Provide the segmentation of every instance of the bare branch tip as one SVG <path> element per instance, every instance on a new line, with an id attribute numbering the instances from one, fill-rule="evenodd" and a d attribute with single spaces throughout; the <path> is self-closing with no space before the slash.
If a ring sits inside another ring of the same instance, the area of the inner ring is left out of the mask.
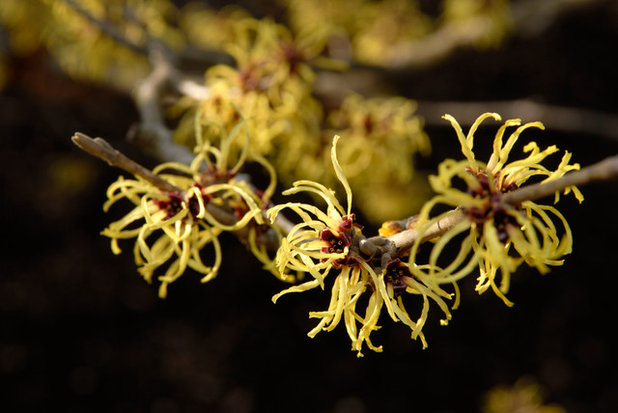
<path id="1" fill-rule="evenodd" d="M 82 146 L 81 145 L 85 139 L 86 140 L 92 139 L 89 136 L 83 133 L 79 132 L 75 132 L 75 133 L 71 138 L 72 142 L 78 146 Z"/>

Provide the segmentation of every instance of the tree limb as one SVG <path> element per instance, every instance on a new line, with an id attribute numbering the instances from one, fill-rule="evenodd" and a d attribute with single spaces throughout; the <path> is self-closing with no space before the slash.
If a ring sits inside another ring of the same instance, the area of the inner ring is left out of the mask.
<path id="1" fill-rule="evenodd" d="M 139 176 L 152 184 L 156 187 L 164 192 L 174 192 L 183 193 L 184 191 L 153 173 L 148 169 L 127 157 L 111 145 L 105 140 L 101 138 L 92 138 L 80 132 L 76 132 L 71 139 L 79 148 L 98 158 L 102 159 L 112 166 L 117 167 L 135 176 Z"/>
<path id="2" fill-rule="evenodd" d="M 429 227 L 420 229 L 414 228 L 407 229 L 387 237 L 376 236 L 360 241 L 359 246 L 362 253 L 379 260 L 383 263 L 393 258 L 399 257 L 409 250 L 421 236 L 420 242 L 424 242 L 442 235 L 466 218 L 464 214 L 460 209 L 454 209 L 443 218 Z M 573 171 L 556 180 L 522 187 L 503 195 L 502 202 L 512 205 L 517 205 L 526 200 L 536 200 L 544 197 L 551 196 L 572 186 L 579 185 L 584 185 L 594 181 L 611 179 L 618 176 L 618 154 L 577 171 Z"/>

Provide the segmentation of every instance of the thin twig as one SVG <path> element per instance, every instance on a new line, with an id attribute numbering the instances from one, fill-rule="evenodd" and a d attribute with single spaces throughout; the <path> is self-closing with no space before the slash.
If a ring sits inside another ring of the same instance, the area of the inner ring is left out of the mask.
<path id="1" fill-rule="evenodd" d="M 93 15 L 87 10 L 85 9 L 74 0 L 63 0 L 69 7 L 92 23 L 102 31 L 106 35 L 118 43 L 136 52 L 143 54 L 147 54 L 147 48 L 131 41 L 120 33 L 115 26 L 108 22 L 100 19 Z"/>
<path id="2" fill-rule="evenodd" d="M 165 193 L 177 192 L 184 198 L 185 191 L 160 177 L 147 168 L 127 157 L 102 138 L 92 138 L 87 135 L 77 131 L 71 139 L 78 147 L 92 155 L 105 161 L 110 165 L 121 169 L 135 176 L 141 177 Z M 236 215 L 224 207 L 214 203 L 210 202 L 206 204 L 206 208 L 211 215 L 219 222 L 225 225 L 232 226 L 238 222 Z M 265 245 L 267 249 L 273 251 L 278 248 L 278 239 L 274 230 L 272 228 L 261 235 L 261 242 Z M 294 225 L 281 215 L 274 223 L 285 232 L 288 232 Z M 237 237 L 246 245 L 248 245 L 249 227 L 246 226 L 234 232 Z M 265 221 L 267 221 L 264 212 L 263 214 Z"/>
<path id="3" fill-rule="evenodd" d="M 84 17 L 101 30 L 105 34 L 118 43 L 136 52 L 148 56 L 149 50 L 147 46 L 134 43 L 125 36 L 113 25 L 107 21 L 98 18 L 81 6 L 74 0 L 63 0 L 68 6 L 76 12 Z M 207 66 L 215 64 L 233 64 L 233 58 L 227 53 L 216 50 L 207 50 L 190 44 L 185 46 L 184 50 L 178 53 L 178 59 L 194 65 L 202 65 Z"/>
<path id="4" fill-rule="evenodd" d="M 198 99 L 204 99 L 208 94 L 208 89 L 202 85 L 186 78 L 176 68 L 175 63 L 181 56 L 172 50 L 163 42 L 152 37 L 146 32 L 146 40 L 144 45 L 134 43 L 127 38 L 112 24 L 93 15 L 74 0 L 64 0 L 66 4 L 89 21 L 116 42 L 148 57 L 152 67 L 151 73 L 143 80 L 137 84 L 133 92 L 133 97 L 141 118 L 140 133 L 150 138 L 147 147 L 151 149 L 152 154 L 161 159 L 171 160 L 185 163 L 189 163 L 193 156 L 190 150 L 173 142 L 173 132 L 166 127 L 160 108 L 160 95 L 165 86 L 172 85 L 180 94 Z M 196 56 L 195 52 L 192 48 L 192 57 Z"/>
<path id="5" fill-rule="evenodd" d="M 427 228 L 416 228 L 408 229 L 387 237 L 378 236 L 369 238 L 360 242 L 359 247 L 363 253 L 376 259 L 381 258 L 382 263 L 392 258 L 400 257 L 411 248 L 421 236 L 421 243 L 439 237 L 464 220 L 466 215 L 459 209 L 454 209 L 442 219 Z M 594 181 L 610 179 L 618 176 L 618 154 L 577 171 L 573 171 L 556 180 L 522 187 L 502 196 L 502 202 L 512 205 L 517 205 L 526 200 L 534 200 L 553 195 L 575 185 L 584 185 Z"/>
<path id="6" fill-rule="evenodd" d="M 80 132 L 76 132 L 72 140 L 79 148 L 94 156 L 104 160 L 110 165 L 124 170 L 135 176 L 139 176 L 152 184 L 164 192 L 174 192 L 183 193 L 184 191 L 153 173 L 148 169 L 127 157 L 116 149 L 105 140 L 101 138 L 92 138 Z"/>
<path id="7" fill-rule="evenodd" d="M 141 118 L 140 132 L 149 139 L 150 148 L 154 155 L 161 159 L 171 160 L 187 164 L 191 162 L 194 156 L 189 149 L 173 142 L 173 132 L 166 126 L 161 112 L 160 101 L 160 96 L 164 87 L 169 84 L 172 78 L 176 77 L 176 71 L 173 65 L 173 58 L 168 48 L 161 42 L 154 41 L 149 43 L 149 56 L 152 67 L 151 73 L 136 86 L 133 97 Z"/>
<path id="8" fill-rule="evenodd" d="M 515 205 L 527 200 L 534 200 L 553 195 L 556 193 L 572 186 L 587 184 L 594 181 L 610 179 L 618 175 L 618 154 L 604 160 L 584 168 L 578 171 L 571 172 L 556 180 L 544 183 L 539 183 L 522 187 L 506 194 L 502 198 L 503 202 Z"/>
<path id="9" fill-rule="evenodd" d="M 411 248 L 419 237 L 421 236 L 421 242 L 424 242 L 433 239 L 442 235 L 462 221 L 465 217 L 461 210 L 456 209 L 446 216 L 429 227 L 420 232 L 418 229 L 409 229 L 390 236 L 388 238 L 394 245 L 395 256 L 401 256 L 403 253 Z"/>
<path id="10" fill-rule="evenodd" d="M 77 131 L 71 140 L 81 149 L 96 157 L 102 159 L 112 166 L 117 167 L 135 176 L 141 177 L 162 191 L 168 193 L 175 192 L 184 196 L 185 191 L 160 177 L 147 168 L 127 157 L 102 138 L 92 138 L 87 135 Z M 237 221 L 236 216 L 219 205 L 212 203 L 207 203 L 206 208 L 220 223 L 227 225 L 234 225 Z"/>

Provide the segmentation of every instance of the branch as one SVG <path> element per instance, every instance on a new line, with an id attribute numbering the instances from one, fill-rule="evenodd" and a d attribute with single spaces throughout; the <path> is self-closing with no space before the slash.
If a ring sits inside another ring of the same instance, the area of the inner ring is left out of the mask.
<path id="1" fill-rule="evenodd" d="M 100 19 L 93 15 L 87 10 L 85 9 L 74 0 L 63 0 L 69 7 L 89 21 L 97 27 L 106 35 L 118 43 L 140 54 L 147 54 L 147 49 L 143 46 L 132 42 L 119 32 L 115 26 L 108 22 Z"/>
<path id="2" fill-rule="evenodd" d="M 501 114 L 505 118 L 513 118 L 532 119 L 542 121 L 549 129 L 571 133 L 584 133 L 606 137 L 618 141 L 618 118 L 616 114 L 591 110 L 583 108 L 574 108 L 544 104 L 525 99 L 519 99 L 510 101 L 460 102 L 430 102 L 426 101 L 418 102 L 418 113 L 425 119 L 425 124 L 434 125 L 444 125 L 442 114 L 451 113 L 457 118 L 461 125 L 473 123 L 478 118 L 478 113 L 483 113 L 489 106 L 494 111 Z"/>
<path id="3" fill-rule="evenodd" d="M 81 15 L 97 27 L 105 34 L 118 43 L 138 53 L 145 55 L 149 55 L 149 50 L 147 46 L 134 43 L 126 37 L 113 25 L 107 21 L 98 18 L 82 7 L 74 0 L 61 0 L 76 12 Z M 179 60 L 190 62 L 195 65 L 232 64 L 234 59 L 227 53 L 215 50 L 208 50 L 191 45 L 187 45 L 183 51 L 178 54 Z"/>
<path id="4" fill-rule="evenodd" d="M 495 24 L 489 16 L 476 16 L 465 21 L 445 25 L 417 41 L 402 42 L 393 46 L 393 50 L 383 66 L 393 70 L 405 70 L 413 68 L 422 68 L 435 65 L 444 60 L 459 48 L 471 46 L 490 32 Z M 601 0 L 524 0 L 510 4 L 510 32 L 526 36 L 533 36 L 544 30 L 562 14 L 575 9 L 599 3 Z"/>
<path id="5" fill-rule="evenodd" d="M 618 154 L 577 171 L 571 172 L 558 179 L 544 183 L 539 183 L 522 187 L 506 194 L 502 198 L 503 201 L 512 205 L 516 205 L 527 200 L 534 200 L 549 196 L 561 191 L 569 187 L 579 185 L 584 185 L 594 181 L 610 179 L 614 177 L 618 176 Z"/>
<path id="6" fill-rule="evenodd" d="M 121 169 L 135 176 L 139 176 L 152 184 L 164 192 L 174 192 L 183 193 L 184 191 L 153 173 L 148 169 L 127 157 L 116 149 L 105 140 L 101 138 L 92 138 L 80 132 L 76 132 L 72 139 L 73 143 L 86 152 L 105 161 L 110 165 Z"/>
<path id="7" fill-rule="evenodd" d="M 425 242 L 431 239 L 441 236 L 463 220 L 465 216 L 460 209 L 454 209 L 452 212 L 431 226 L 420 231 L 415 228 L 408 229 L 387 237 L 376 236 L 360 241 L 359 246 L 362 253 L 379 260 L 383 264 L 389 260 L 401 256 L 411 248 L 421 236 L 420 242 Z M 584 185 L 594 181 L 611 179 L 618 176 L 618 154 L 577 171 L 570 172 L 562 177 L 553 181 L 525 186 L 508 193 L 502 196 L 502 201 L 511 205 L 517 205 L 526 200 L 535 200 L 552 195 L 575 185 Z"/>
<path id="8" fill-rule="evenodd" d="M 160 159 L 166 159 L 188 164 L 193 158 L 193 154 L 189 149 L 177 144 L 173 140 L 173 132 L 165 125 L 160 106 L 160 94 L 164 87 L 174 78 L 179 78 L 172 63 L 173 59 L 170 51 L 160 42 L 152 41 L 149 46 L 149 57 L 152 67 L 151 73 L 136 86 L 133 97 L 141 118 L 141 124 L 139 128 L 142 137 L 146 136 L 148 139 L 145 146 L 150 146 L 151 152 Z"/>
<path id="9" fill-rule="evenodd" d="M 163 42 L 151 36 L 146 32 L 146 40 L 144 45 L 134 43 L 127 38 L 112 24 L 93 15 L 74 0 L 63 0 L 67 5 L 90 22 L 108 36 L 119 44 L 148 57 L 152 66 L 152 70 L 148 77 L 136 85 L 133 93 L 133 97 L 141 118 L 140 131 L 149 138 L 146 147 L 149 147 L 153 155 L 161 159 L 172 160 L 189 164 L 193 156 L 190 150 L 173 142 L 173 132 L 166 127 L 160 108 L 160 95 L 164 87 L 171 84 L 180 94 L 198 99 L 204 99 L 208 94 L 208 90 L 202 85 L 186 78 L 175 68 L 175 62 L 181 58 L 179 54 L 173 51 Z M 211 56 L 207 53 L 200 54 L 193 48 L 187 48 L 190 52 L 191 58 Z"/>
<path id="10" fill-rule="evenodd" d="M 117 167 L 135 176 L 141 177 L 165 193 L 176 192 L 180 194 L 185 194 L 184 190 L 163 179 L 148 169 L 127 157 L 102 138 L 92 138 L 80 132 L 76 132 L 72 140 L 79 148 L 98 158 L 102 159 L 112 166 Z M 206 208 L 220 223 L 227 225 L 234 225 L 237 221 L 235 215 L 217 204 L 211 203 L 207 203 Z"/>
<path id="11" fill-rule="evenodd" d="M 162 191 L 167 193 L 176 192 L 184 196 L 185 191 L 160 177 L 148 169 L 127 157 L 102 138 L 92 138 L 87 135 L 77 131 L 71 139 L 78 147 L 92 155 L 105 161 L 110 165 L 121 169 L 131 174 L 142 178 L 149 182 Z M 205 205 L 208 211 L 216 220 L 225 225 L 234 225 L 238 220 L 233 212 L 229 211 L 224 207 L 210 202 Z M 262 235 L 262 241 L 267 249 L 275 251 L 278 247 L 278 240 L 273 229 L 269 229 L 266 233 Z M 294 226 L 285 217 L 281 216 L 275 222 L 283 231 L 288 232 Z M 233 232 L 244 244 L 248 245 L 247 241 L 249 233 L 249 228 L 245 227 Z"/>

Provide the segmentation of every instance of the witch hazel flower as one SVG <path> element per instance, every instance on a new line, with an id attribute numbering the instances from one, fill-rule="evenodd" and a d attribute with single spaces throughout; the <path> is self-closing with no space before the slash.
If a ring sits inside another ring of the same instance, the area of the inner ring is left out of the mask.
<path id="1" fill-rule="evenodd" d="M 121 219 L 110 224 L 101 234 L 111 239 L 111 249 L 116 254 L 122 253 L 118 241 L 122 239 L 135 239 L 133 252 L 138 271 L 146 281 L 152 282 L 156 271 L 164 271 L 156 277 L 160 283 L 159 296 L 165 299 L 169 284 L 175 281 L 189 268 L 201 274 L 203 283 L 210 281 L 217 276 L 222 260 L 222 254 L 218 236 L 225 231 L 237 231 L 248 228 L 247 241 L 251 249 L 266 267 L 274 269 L 273 262 L 258 244 L 256 233 L 265 222 L 263 218 L 263 208 L 276 185 L 272 181 L 264 192 L 255 191 L 246 181 L 237 178 L 238 173 L 245 161 L 251 159 L 263 164 L 266 169 L 272 169 L 263 158 L 250 156 L 247 145 L 234 162 L 230 155 L 231 141 L 239 135 L 235 133 L 223 137 L 218 148 L 198 138 L 197 154 L 190 165 L 173 162 L 163 163 L 152 170 L 153 174 L 170 184 L 175 190 L 166 191 L 140 176 L 130 179 L 121 177 L 109 187 L 107 193 L 108 199 L 103 207 L 106 212 L 120 200 L 127 200 L 134 205 L 133 209 Z M 206 265 L 203 260 L 206 245 L 212 248 L 212 265 Z"/>
<path id="2" fill-rule="evenodd" d="M 424 269 L 416 263 L 420 238 L 412 249 L 410 260 L 416 275 L 431 284 L 454 283 L 478 268 L 479 274 L 476 290 L 481 293 L 490 288 L 508 305 L 513 305 L 506 297 L 509 287 L 511 274 L 523 263 L 536 268 L 542 273 L 549 271 L 549 266 L 561 265 L 563 256 L 571 252 L 572 240 L 571 230 L 565 218 L 555 207 L 526 201 L 513 205 L 503 201 L 503 196 L 533 181 L 544 183 L 560 178 L 567 172 L 579 169 L 579 164 L 570 164 L 571 153 L 565 152 L 558 166 L 553 170 L 541 164 L 545 159 L 559 150 L 553 145 L 541 150 L 535 142 L 530 142 L 523 147 L 525 158 L 509 161 L 512 150 L 521 133 L 530 128 L 545 129 L 540 122 L 521 123 L 519 119 L 509 119 L 498 129 L 493 142 L 493 150 L 488 162 L 478 161 L 473 151 L 475 132 L 484 120 L 490 118 L 500 121 L 501 117 L 495 113 L 485 113 L 477 118 L 465 136 L 457 120 L 450 115 L 444 116 L 452 125 L 456 132 L 465 160 L 459 161 L 448 159 L 440 164 L 437 175 L 430 177 L 430 184 L 437 195 L 428 202 L 420 212 L 418 228 L 429 228 L 448 215 L 456 213 L 463 214 L 463 219 L 440 237 L 432 248 L 428 263 Z M 460 250 L 449 263 L 440 267 L 438 261 L 446 246 L 456 241 Z M 458 211 L 447 211 L 430 219 L 430 213 L 439 204 L 457 207 Z M 577 187 L 566 187 L 564 194 L 572 192 L 579 201 L 584 199 Z M 517 128 L 503 141 L 507 128 Z M 555 202 L 559 201 L 559 193 L 555 193 Z"/>
<path id="3" fill-rule="evenodd" d="M 327 310 L 310 312 L 308 317 L 319 319 L 318 324 L 307 334 L 313 338 L 321 331 L 332 331 L 343 320 L 354 351 L 361 357 L 364 345 L 375 351 L 382 352 L 382 346 L 373 345 L 370 335 L 381 327 L 377 324 L 384 306 L 393 321 L 401 321 L 412 329 L 412 338 L 420 338 L 426 347 L 426 342 L 421 331 L 427 316 L 429 302 L 428 297 L 438 302 L 450 319 L 446 304 L 441 296 L 419 281 L 407 269 L 407 265 L 394 260 L 382 268 L 381 263 L 374 263 L 373 258 L 362 254 L 358 246 L 365 238 L 355 216 L 351 211 L 352 195 L 349 184 L 338 162 L 336 150 L 339 136 L 335 135 L 331 151 L 331 158 L 336 175 L 345 190 L 347 201 L 346 209 L 340 204 L 333 191 L 318 183 L 311 181 L 297 181 L 290 190 L 284 191 L 285 196 L 307 191 L 325 201 L 326 211 L 312 205 L 296 202 L 290 202 L 273 207 L 267 213 L 272 222 L 283 209 L 293 211 L 302 221 L 293 227 L 282 241 L 276 257 L 276 265 L 281 273 L 291 277 L 291 272 L 310 275 L 311 279 L 288 288 L 275 295 L 273 301 L 288 293 L 307 291 L 318 287 L 322 289 L 330 288 L 330 300 Z M 424 301 L 423 311 L 418 321 L 413 321 L 406 311 L 401 296 L 404 292 L 421 295 Z M 363 301 L 364 311 L 359 310 Z M 366 294 L 370 297 L 361 300 Z M 442 296 L 451 297 L 443 292 Z"/>

